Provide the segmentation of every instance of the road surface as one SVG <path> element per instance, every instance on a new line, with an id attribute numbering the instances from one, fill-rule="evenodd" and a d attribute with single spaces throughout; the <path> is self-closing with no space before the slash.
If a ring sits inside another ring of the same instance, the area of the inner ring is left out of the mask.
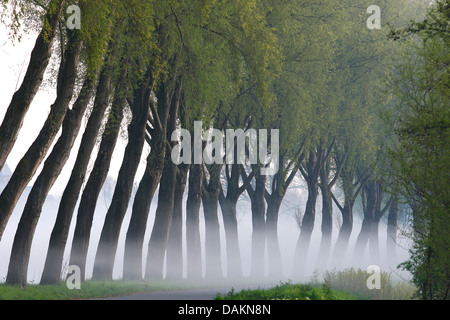
<path id="1" fill-rule="evenodd" d="M 213 300 L 216 296 L 219 293 L 223 295 L 231 291 L 232 287 L 228 287 L 226 288 L 216 288 L 194 289 L 167 291 L 154 292 L 146 293 L 139 293 L 131 295 L 105 298 L 99 300 L 189 300 Z M 241 287 L 233 287 L 236 293 L 245 289 L 249 289 L 249 286 L 243 286 Z M 252 286 L 250 289 L 261 288 L 265 286 Z"/>

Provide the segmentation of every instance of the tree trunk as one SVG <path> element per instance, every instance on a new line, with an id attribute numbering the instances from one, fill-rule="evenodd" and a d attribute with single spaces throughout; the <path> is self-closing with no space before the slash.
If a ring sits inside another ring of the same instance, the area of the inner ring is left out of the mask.
<path id="1" fill-rule="evenodd" d="M 202 277 L 202 266 L 201 247 L 200 234 L 199 215 L 202 198 L 202 188 L 203 174 L 202 165 L 192 164 L 189 176 L 189 189 L 186 207 L 186 234 L 187 256 L 187 275 L 189 279 L 198 279 Z"/>
<path id="2" fill-rule="evenodd" d="M 151 152 L 147 160 L 147 166 L 143 177 L 139 185 L 133 204 L 131 219 L 126 236 L 125 244 L 124 273 L 124 279 L 129 280 L 142 280 L 143 276 L 143 245 L 150 208 L 155 193 L 159 185 L 164 168 L 165 138 L 159 135 L 152 138 L 151 143 Z"/>
<path id="3" fill-rule="evenodd" d="M 58 94 L 54 104 L 52 105 L 50 114 L 41 132 L 17 167 L 10 181 L 18 174 L 23 176 L 16 180 L 18 188 L 22 192 L 32 175 L 28 175 L 31 166 L 33 174 L 44 157 L 65 118 L 62 134 L 45 164 L 43 170 L 34 184 L 27 201 L 15 235 L 7 277 L 7 283 L 12 284 L 18 284 L 25 288 L 27 281 L 27 272 L 32 240 L 47 194 L 59 175 L 67 160 L 79 129 L 81 119 L 85 109 L 69 112 L 68 107 L 72 98 L 82 46 L 82 42 L 78 39 L 76 34 L 71 34 L 68 48 L 60 76 L 58 88 Z M 10 215 L 13 210 L 18 198 L 16 196 L 5 209 Z M 35 166 L 23 164 L 34 158 Z M 43 150 L 39 157 L 35 157 L 38 150 Z"/>
<path id="4" fill-rule="evenodd" d="M 170 150 L 166 149 L 165 155 L 164 166 L 160 184 L 157 209 L 155 215 L 155 220 L 149 243 L 145 276 L 146 279 L 156 278 L 160 279 L 164 277 L 164 260 L 167 248 L 171 227 L 173 217 L 175 194 L 175 187 L 177 179 L 178 170 L 177 166 L 173 163 Z M 164 117 L 167 121 L 167 137 L 171 136 L 173 131 L 177 128 L 178 113 L 180 107 L 182 88 L 182 82 L 176 71 L 170 80 L 170 84 L 161 86 L 158 92 L 158 103 L 159 107 L 164 109 Z"/>
<path id="5" fill-rule="evenodd" d="M 146 270 L 145 275 L 145 279 L 162 279 L 164 276 L 164 269 L 163 271 L 164 262 L 172 220 L 173 214 L 174 199 L 177 170 L 176 165 L 172 162 L 170 154 L 167 151 L 164 168 L 159 189 L 158 203 L 155 215 L 154 227 L 152 231 L 148 249 Z"/>
<path id="6" fill-rule="evenodd" d="M 311 237 L 314 227 L 316 210 L 315 209 L 317 200 L 319 185 L 319 177 L 321 169 L 324 163 L 322 155 L 323 153 L 322 143 L 317 149 L 310 152 L 305 170 L 300 166 L 300 170 L 308 186 L 308 196 L 299 237 L 298 240 L 294 260 L 294 270 L 293 274 L 299 277 L 303 277 L 307 260 Z"/>
<path id="7" fill-rule="evenodd" d="M 365 216 L 362 223 L 361 230 L 357 238 L 354 251 L 353 258 L 353 265 L 358 266 L 362 266 L 364 261 L 364 256 L 369 239 L 373 222 L 373 218 L 370 216 L 366 216 L 365 214 Z"/>
<path id="8" fill-rule="evenodd" d="M 153 114 L 153 119 L 159 119 L 160 127 L 157 126 L 150 131 L 151 139 L 149 142 L 151 151 L 147 159 L 147 163 L 143 178 L 140 183 L 134 200 L 131 218 L 126 237 L 125 244 L 124 278 L 130 280 L 141 280 L 143 276 L 143 245 L 150 207 L 156 191 L 160 183 L 164 168 L 166 153 L 167 133 L 167 128 L 170 112 L 170 98 L 167 94 L 166 86 L 162 84 L 158 91 L 157 98 L 158 102 L 157 114 Z"/>
<path id="9" fill-rule="evenodd" d="M 294 274 L 298 277 L 303 277 L 307 260 L 311 237 L 313 231 L 315 219 L 315 209 L 318 193 L 318 186 L 317 181 L 308 183 L 308 197 L 302 223 L 300 234 L 298 239 L 294 261 Z"/>
<path id="10" fill-rule="evenodd" d="M 52 53 L 52 48 L 61 14 L 64 7 L 65 1 L 61 0 L 53 0 L 48 4 L 49 10 L 44 17 L 44 26 L 37 39 L 32 52 L 28 68 L 21 85 L 17 92 L 13 96 L 0 128 L 0 171 L 1 171 L 15 143 L 27 112 L 43 80 L 44 74 L 50 60 Z"/>
<path id="11" fill-rule="evenodd" d="M 277 278 L 283 275 L 283 269 L 280 249 L 278 237 L 278 219 L 279 211 L 282 201 L 282 197 L 278 194 L 273 192 L 270 196 L 268 203 L 267 213 L 266 228 L 267 245 L 269 262 L 269 277 Z"/>
<path id="12" fill-rule="evenodd" d="M 398 202 L 394 201 L 391 205 L 388 215 L 387 234 L 387 238 L 386 242 L 387 248 L 387 264 L 396 263 L 396 251 L 397 231 L 398 227 L 397 227 L 399 207 Z"/>
<path id="13" fill-rule="evenodd" d="M 223 218 L 226 238 L 227 266 L 227 277 L 232 278 L 237 278 L 242 277 L 242 270 L 241 259 L 238 235 L 238 227 L 236 215 L 236 211 L 237 199 L 232 198 L 227 196 L 227 197 L 219 196 L 219 200 L 222 211 Z"/>
<path id="14" fill-rule="evenodd" d="M 370 264 L 380 265 L 381 261 L 380 262 L 379 233 L 379 225 L 380 219 L 376 218 L 372 221 L 372 222 L 370 226 L 369 237 L 369 244 L 370 260 Z"/>
<path id="15" fill-rule="evenodd" d="M 49 247 L 43 272 L 41 279 L 41 284 L 53 284 L 57 283 L 61 280 L 61 276 L 63 257 L 67 236 L 65 236 L 69 231 L 71 219 L 64 219 L 59 215 L 57 215 L 57 219 L 50 238 Z M 72 137 L 73 141 L 68 141 L 69 151 L 72 147 L 75 139 L 78 134 L 82 121 L 82 117 L 85 112 L 95 87 L 95 77 L 86 79 L 79 96 L 72 109 L 69 113 L 65 122 L 66 123 L 70 121 L 73 128 L 73 135 Z M 55 148 L 52 152 L 52 154 L 56 151 L 56 145 Z M 64 134 L 64 128 L 65 124 L 63 124 L 63 136 Z M 56 156 L 59 157 L 59 152 Z M 79 113 L 76 116 L 75 113 Z M 58 139 L 61 141 L 62 138 Z"/>
<path id="16" fill-rule="evenodd" d="M 361 230 L 356 241 L 353 258 L 353 263 L 356 265 L 361 266 L 363 262 L 364 258 L 364 254 L 368 243 L 374 221 L 377 199 L 377 186 L 375 180 L 373 180 L 365 184 L 363 188 L 362 194 L 363 212 L 364 216 L 362 224 Z"/>
<path id="17" fill-rule="evenodd" d="M 328 180 L 328 171 L 324 169 L 321 172 L 321 180 L 319 186 L 321 191 L 322 197 L 322 217 L 321 230 L 322 234 L 320 246 L 318 255 L 316 263 L 316 268 L 320 271 L 324 271 L 327 269 L 328 263 L 331 247 L 332 238 L 333 222 L 333 212 L 331 192 Z"/>
<path id="18" fill-rule="evenodd" d="M 250 185 L 247 189 L 251 200 L 252 220 L 252 263 L 251 276 L 259 279 L 264 277 L 265 267 L 266 232 L 266 223 L 265 215 L 266 211 L 265 196 L 265 190 L 266 176 L 257 174 L 256 179 L 256 183 L 254 192 Z"/>
<path id="19" fill-rule="evenodd" d="M 349 240 L 353 227 L 353 212 L 351 206 L 345 205 L 342 211 L 342 223 L 336 243 L 333 250 L 332 267 L 338 269 L 342 267 L 343 263 L 348 247 Z"/>
<path id="20" fill-rule="evenodd" d="M 135 175 L 140 162 L 145 140 L 145 135 L 146 125 L 149 113 L 149 107 L 152 82 L 152 74 L 151 67 L 149 67 L 140 88 L 135 89 L 133 105 L 131 107 L 133 115 L 132 120 L 128 128 L 128 143 L 125 151 L 124 158 L 118 177 L 112 201 L 107 213 L 101 235 L 94 266 L 93 278 L 97 279 L 112 280 L 114 263 L 122 222 L 127 210 L 132 191 Z"/>
<path id="21" fill-rule="evenodd" d="M 124 111 L 125 101 L 123 95 L 115 98 L 103 136 L 94 166 L 84 189 L 80 202 L 72 245 L 70 259 L 70 265 L 75 265 L 80 267 L 82 280 L 86 280 L 86 262 L 90 238 L 92 223 L 99 195 L 109 172 L 110 165 L 119 134 Z"/>
<path id="22" fill-rule="evenodd" d="M 69 228 L 82 185 L 84 182 L 86 172 L 91 155 L 97 139 L 98 132 L 106 110 L 110 93 L 110 82 L 112 73 L 111 66 L 108 62 L 104 68 L 99 78 L 96 91 L 96 96 L 94 106 L 85 129 L 74 166 L 70 177 L 61 199 L 54 228 L 52 234 L 49 245 L 49 255 L 51 254 L 53 258 L 47 257 L 46 270 L 47 268 L 45 279 L 49 284 L 58 282 L 61 274 L 64 251 L 69 232 Z"/>
<path id="23" fill-rule="evenodd" d="M 178 171 L 176 181 L 174 199 L 173 214 L 167 249 L 167 269 L 166 278 L 175 279 L 179 280 L 183 278 L 183 200 L 187 180 L 187 176 L 189 169 L 189 165 L 181 164 L 183 165 L 178 166 Z M 189 232 L 188 227 L 185 232 Z M 188 190 L 190 191 L 191 184 Z M 189 252 L 188 257 L 189 259 Z"/>
<path id="24" fill-rule="evenodd" d="M 215 279 L 223 277 L 222 273 L 221 250 L 220 227 L 218 215 L 218 206 L 220 187 L 220 169 L 219 165 L 213 165 L 209 172 L 210 177 L 208 183 L 206 177 L 203 177 L 202 198 L 203 207 L 205 222 L 205 278 Z"/>

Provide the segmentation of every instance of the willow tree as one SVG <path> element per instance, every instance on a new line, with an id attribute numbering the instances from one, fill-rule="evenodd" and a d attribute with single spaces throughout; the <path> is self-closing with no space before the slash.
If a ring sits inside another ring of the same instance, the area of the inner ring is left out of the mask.
<path id="1" fill-rule="evenodd" d="M 31 246 L 35 228 L 39 219 L 43 204 L 50 189 L 62 170 L 68 158 L 81 124 L 82 117 L 87 106 L 93 87 L 93 83 L 98 63 L 95 59 L 100 54 L 89 49 L 84 50 L 87 69 L 87 77 L 79 96 L 78 103 L 69 111 L 69 105 L 73 95 L 85 38 L 87 47 L 93 39 L 99 40 L 95 36 L 95 32 L 88 32 L 84 34 L 78 30 L 74 30 L 67 28 L 67 47 L 62 53 L 61 64 L 58 76 L 57 91 L 57 97 L 48 117 L 40 133 L 15 170 L 15 174 L 8 184 L 6 193 L 11 192 L 11 188 L 16 188 L 19 197 L 24 186 L 31 178 L 48 151 L 62 124 L 63 124 L 63 132 L 44 165 L 43 171 L 39 176 L 32 189 L 28 198 L 15 237 L 7 277 L 8 283 L 26 286 L 27 280 L 26 274 Z M 13 197 L 5 200 L 4 212 L 8 212 L 13 209 L 17 200 Z M 91 8 L 91 14 L 100 9 L 98 6 L 85 3 L 79 3 L 83 9 Z M 102 44 L 96 48 L 102 50 Z M 109 33 L 106 25 L 105 34 Z"/>
<path id="2" fill-rule="evenodd" d="M 151 101 L 147 140 L 151 147 L 151 151 L 147 159 L 147 168 L 140 183 L 133 206 L 131 221 L 127 233 L 125 253 L 126 258 L 124 267 L 125 277 L 138 279 L 142 277 L 142 252 L 145 228 L 152 199 L 158 185 L 166 191 L 159 193 L 157 215 L 149 246 L 154 254 L 149 254 L 148 259 L 146 277 L 162 277 L 162 262 L 166 253 L 168 239 L 174 217 L 174 232 L 180 233 L 181 219 L 179 197 L 177 203 L 177 215 L 173 217 L 175 193 L 179 195 L 180 190 L 176 191 L 171 179 L 185 174 L 183 163 L 177 168 L 172 162 L 171 153 L 176 141 L 172 141 L 172 134 L 178 127 L 179 121 L 187 131 L 193 129 L 193 120 L 204 120 L 204 113 L 215 113 L 209 110 L 215 107 L 217 99 L 221 96 L 222 87 L 226 89 L 224 63 L 223 53 L 218 49 L 223 49 L 224 40 L 200 27 L 209 21 L 209 4 L 205 3 L 194 6 L 179 2 L 163 5 L 160 11 L 161 36 L 165 41 L 161 43 L 162 57 L 168 67 L 156 91 L 156 101 Z M 180 234 L 171 235 L 178 239 L 171 248 L 173 257 L 181 255 Z M 191 150 L 185 150 L 189 155 Z"/>
<path id="3" fill-rule="evenodd" d="M 45 15 L 42 18 L 42 28 L 36 40 L 24 78 L 20 87 L 13 96 L 0 127 L 0 170 L 2 169 L 17 139 L 19 133 L 22 127 L 25 116 L 43 80 L 45 71 L 48 65 L 53 52 L 53 46 L 66 0 L 54 0 L 47 3 Z M 12 5 L 11 11 L 5 10 L 3 14 L 10 13 L 11 25 L 13 36 L 20 37 L 19 32 L 25 10 L 32 8 L 34 10 L 32 20 L 40 16 L 39 10 L 30 3 L 33 1 L 23 1 L 19 4 L 10 4 L 8 0 L 3 0 L 1 4 L 6 9 Z M 0 231 L 0 239 L 2 233 Z"/>

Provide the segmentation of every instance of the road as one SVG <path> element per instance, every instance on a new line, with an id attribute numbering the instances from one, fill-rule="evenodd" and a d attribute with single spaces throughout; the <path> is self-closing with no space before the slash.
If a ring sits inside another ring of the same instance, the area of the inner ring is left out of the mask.
<path id="1" fill-rule="evenodd" d="M 145 293 L 139 293 L 131 295 L 105 298 L 99 300 L 184 300 L 188 301 L 203 300 L 213 300 L 216 296 L 219 293 L 223 295 L 229 292 L 234 288 L 235 292 L 238 292 L 245 289 L 253 289 L 267 287 L 264 285 L 260 285 L 256 286 L 247 286 L 237 287 L 215 288 L 193 289 L 180 290 L 168 291 L 164 291 Z"/>

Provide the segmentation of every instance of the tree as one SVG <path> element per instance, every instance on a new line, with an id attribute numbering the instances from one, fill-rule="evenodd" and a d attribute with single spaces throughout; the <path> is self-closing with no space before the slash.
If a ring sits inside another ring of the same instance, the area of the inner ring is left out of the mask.
<path id="1" fill-rule="evenodd" d="M 303 275 L 305 263 L 306 263 L 311 236 L 314 227 L 316 202 L 319 191 L 319 178 L 321 170 L 328 160 L 331 155 L 335 142 L 334 138 L 330 146 L 325 147 L 323 141 L 320 142 L 316 150 L 312 150 L 309 152 L 308 159 L 305 164 L 305 166 L 299 166 L 299 170 L 307 183 L 308 189 L 308 198 L 306 204 L 306 206 L 301 225 L 301 230 L 296 249 L 295 257 L 294 272 L 299 275 Z"/>
<path id="2" fill-rule="evenodd" d="M 95 145 L 102 121 L 108 106 L 108 102 L 112 89 L 111 84 L 115 67 L 115 61 L 113 56 L 117 54 L 117 42 L 111 40 L 108 49 L 112 51 L 102 67 L 96 89 L 95 101 L 84 132 L 71 175 L 62 196 L 58 209 L 57 216 L 50 240 L 47 256 L 41 283 L 45 284 L 58 283 L 62 269 L 64 252 L 68 237 L 70 224 L 84 179 L 90 158 Z M 123 108 L 120 99 L 124 97 L 117 92 L 110 115 L 110 120 L 106 126 L 104 135 L 111 138 L 103 138 L 99 153 L 105 156 L 94 164 L 94 173 L 99 170 L 106 171 L 105 178 L 109 167 L 108 157 L 111 157 L 118 134 L 118 127 L 123 113 L 119 110 Z M 79 243 L 79 230 L 83 215 L 89 216 L 91 206 L 85 204 L 85 199 L 77 217 L 76 235 L 72 247 L 72 252 L 78 252 L 70 255 L 72 264 L 80 267 L 83 281 L 85 272 L 83 260 L 83 254 L 76 249 Z M 88 181 L 89 187 L 82 193 L 88 195 L 90 199 L 95 198 L 93 188 L 101 188 L 102 184 L 99 173 L 95 173 Z M 112 142 L 103 142 L 108 140 Z"/>
<path id="3" fill-rule="evenodd" d="M 361 230 L 358 236 L 354 252 L 353 259 L 355 265 L 361 265 L 364 255 L 364 250 L 366 249 L 367 243 L 369 243 L 370 257 L 371 264 L 380 264 L 379 245 L 378 230 L 380 221 L 391 205 L 393 198 L 392 196 L 383 206 L 383 201 L 386 187 L 382 180 L 375 177 L 370 178 L 364 186 L 361 194 L 362 200 L 364 218 L 362 224 Z"/>
<path id="4" fill-rule="evenodd" d="M 93 278 L 98 279 L 112 279 L 112 274 L 121 225 L 127 209 L 132 190 L 134 179 L 141 157 L 141 155 L 145 141 L 145 133 L 149 110 L 151 91 L 154 85 L 153 65 L 148 66 L 144 76 L 133 94 L 133 102 L 131 106 L 132 115 L 132 119 L 128 129 L 128 141 L 115 189 L 112 201 L 107 213 L 103 227 L 96 256 L 94 268 Z"/>
<path id="5" fill-rule="evenodd" d="M 124 117 L 126 101 L 126 88 L 124 91 L 119 89 L 119 85 L 127 87 L 126 81 L 127 73 L 124 69 L 115 86 L 116 90 L 105 128 L 102 137 L 98 153 L 92 170 L 82 193 L 76 217 L 76 222 L 70 257 L 70 265 L 77 265 L 81 271 L 81 279 L 85 281 L 86 266 L 86 262 L 92 224 L 98 197 L 106 179 L 115 147 L 119 134 L 123 117 Z M 104 99 L 103 92 L 101 92 L 99 103 L 104 103 L 104 106 L 96 104 L 99 109 L 104 109 L 107 104 Z M 62 221 L 60 225 L 70 225 Z M 53 261 L 49 255 L 47 261 Z M 73 212 L 73 208 L 72 211 L 65 211 L 69 213 Z M 108 88 L 105 93 L 109 93 Z M 60 256 L 62 259 L 62 251 Z M 67 240 L 67 233 L 65 237 Z"/>
<path id="6" fill-rule="evenodd" d="M 316 263 L 316 268 L 319 270 L 326 270 L 332 245 L 333 215 L 333 209 L 332 190 L 339 178 L 346 160 L 345 155 L 338 167 L 330 156 L 323 166 L 320 173 L 320 180 L 319 185 L 322 197 L 322 222 L 321 226 L 322 236 L 318 255 Z M 334 168 L 332 167 L 332 163 L 334 164 Z"/>
<path id="7" fill-rule="evenodd" d="M 0 171 L 3 167 L 12 149 L 17 138 L 27 112 L 43 80 L 44 74 L 50 60 L 52 53 L 52 49 L 60 20 L 61 14 L 65 5 L 65 0 L 52 0 L 48 5 L 47 11 L 43 19 L 43 27 L 37 39 L 30 58 L 30 62 L 22 84 L 18 90 L 14 95 L 7 110 L 6 114 L 0 127 Z M 22 14 L 19 12 L 14 12 L 14 19 L 13 23 L 19 23 L 15 28 L 20 26 L 20 20 L 16 18 Z M 2 233 L 0 231 L 0 239 Z"/>
<path id="8" fill-rule="evenodd" d="M 418 295 L 423 299 L 447 299 L 450 287 L 449 248 L 448 229 L 450 225 L 448 184 L 449 178 L 449 127 L 450 115 L 448 82 L 449 84 L 449 4 L 445 1 L 437 1 L 430 10 L 424 22 L 411 24 L 407 29 L 394 32 L 394 35 L 404 33 L 417 34 L 416 41 L 412 43 L 409 51 L 397 67 L 398 74 L 392 81 L 391 85 L 398 102 L 391 124 L 395 133 L 390 154 L 394 166 L 393 171 L 401 193 L 412 209 L 412 235 L 413 245 L 410 251 L 410 258 L 402 264 L 402 268 L 412 273 L 414 282 L 418 289 Z"/>
<path id="9" fill-rule="evenodd" d="M 58 176 L 69 156 L 71 147 L 75 140 L 78 125 L 71 126 L 70 118 L 66 123 L 65 132 L 55 147 L 48 161 L 33 187 L 21 218 L 14 242 L 8 271 L 7 282 L 11 284 L 19 284 L 24 288 L 28 282 L 26 275 L 31 244 L 35 228 L 37 224 L 44 201 L 48 192 Z M 16 187 L 19 196 L 43 159 L 46 152 L 49 148 L 67 114 L 68 108 L 73 92 L 81 53 L 82 41 L 77 33 L 68 30 L 69 41 L 68 49 L 60 67 L 58 94 L 54 104 L 52 105 L 50 114 L 40 134 L 22 159 L 21 163 L 15 171 L 17 178 L 9 181 L 8 186 Z M 17 195 L 8 201 L 4 198 L 5 222 L 12 211 L 18 199 Z M 73 115 L 76 122 L 80 124 L 83 113 Z M 80 109 L 75 111 L 84 111 L 87 105 L 83 102 Z M 16 184 L 10 184 L 12 180 Z M 57 163 L 53 162 L 58 158 Z M 35 153 L 41 151 L 42 153 Z"/>

